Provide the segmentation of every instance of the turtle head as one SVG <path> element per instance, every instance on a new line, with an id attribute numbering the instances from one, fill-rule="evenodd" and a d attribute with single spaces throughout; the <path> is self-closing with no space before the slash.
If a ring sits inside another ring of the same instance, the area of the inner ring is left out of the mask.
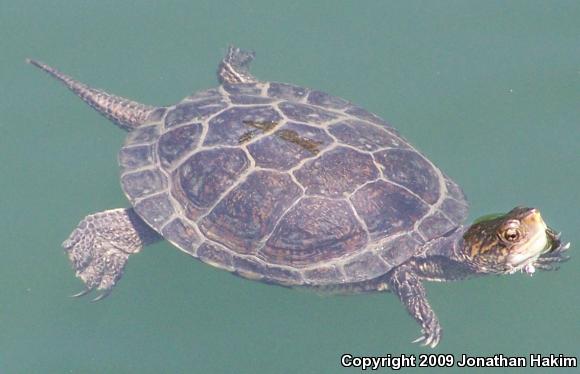
<path id="1" fill-rule="evenodd" d="M 541 255 L 559 248 L 561 244 L 555 232 L 547 226 L 540 214 L 539 210 L 534 208 L 517 207 L 506 214 L 499 214 L 483 217 L 477 220 L 463 235 L 464 244 L 463 249 L 465 258 L 476 271 L 482 273 L 513 273 L 519 270 L 531 274 L 535 271 L 534 264 Z"/>

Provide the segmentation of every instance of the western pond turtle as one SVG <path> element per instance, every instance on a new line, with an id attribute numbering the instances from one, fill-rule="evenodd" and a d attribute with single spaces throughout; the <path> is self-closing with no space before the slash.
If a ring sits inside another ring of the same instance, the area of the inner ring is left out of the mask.
<path id="1" fill-rule="evenodd" d="M 468 214 L 468 202 L 460 187 L 384 120 L 340 97 L 290 84 L 256 80 L 247 69 L 255 54 L 231 46 L 218 68 L 219 87 L 196 92 L 173 106 L 148 106 L 89 87 L 38 61 L 27 61 L 55 77 L 96 110 L 129 133 L 118 157 L 121 173 L 121 185 L 132 207 L 105 211 L 86 216 L 63 244 L 77 276 L 86 284 L 83 294 L 95 289 L 103 291 L 96 299 L 106 296 L 121 277 L 127 259 L 145 245 L 164 238 L 190 256 L 243 277 L 286 286 L 355 292 L 388 290 L 394 292 L 423 329 L 419 341 L 434 348 L 441 336 L 440 324 L 427 299 L 423 281 L 450 281 L 478 275 L 523 272 L 532 274 L 536 268 L 549 270 L 568 258 L 565 253 L 569 247 L 544 222 L 537 209 L 518 207 L 505 214 L 487 217 L 469 226 L 462 226 Z"/>

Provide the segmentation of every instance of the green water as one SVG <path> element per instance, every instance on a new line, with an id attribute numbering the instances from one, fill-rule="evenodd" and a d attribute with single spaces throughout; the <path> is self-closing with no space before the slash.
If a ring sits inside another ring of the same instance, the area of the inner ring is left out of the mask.
<path id="1" fill-rule="evenodd" d="M 417 326 L 391 294 L 331 298 L 266 285 L 237 278 L 193 260 L 165 243 L 155 244 L 130 260 L 125 276 L 108 299 L 95 303 L 66 296 L 82 289 L 81 282 L 75 278 L 60 245 L 81 218 L 95 211 L 128 206 L 119 185 L 116 155 L 125 135 L 52 80 L 24 63 L 25 56 L 43 60 L 92 85 L 149 104 L 171 104 L 197 89 L 215 86 L 215 68 L 229 42 L 258 51 L 252 69 L 258 77 L 314 87 L 347 98 L 386 118 L 464 188 L 472 203 L 471 219 L 522 204 L 539 207 L 547 221 L 573 243 L 572 259 L 558 272 L 485 278 L 451 284 L 428 284 L 428 292 L 445 330 L 443 342 L 432 352 L 474 355 L 552 353 L 580 356 L 580 262 L 578 257 L 580 193 L 580 1 L 238 1 L 234 2 L 200 1 L 163 2 L 145 1 L 0 1 L 0 179 L 0 235 L 3 255 L 0 264 L 0 373 L 336 373 L 360 371 L 339 367 L 339 356 L 346 352 L 362 355 L 415 354 L 430 352 L 409 342 L 419 334 Z"/>

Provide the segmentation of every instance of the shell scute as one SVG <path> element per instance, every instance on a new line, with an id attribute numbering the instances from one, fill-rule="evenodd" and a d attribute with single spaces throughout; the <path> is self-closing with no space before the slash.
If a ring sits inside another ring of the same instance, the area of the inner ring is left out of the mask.
<path id="1" fill-rule="evenodd" d="M 232 104 L 248 105 L 263 104 L 269 104 L 275 101 L 274 99 L 267 97 L 260 96 L 238 95 L 230 95 L 229 97 Z"/>
<path id="2" fill-rule="evenodd" d="M 392 181 L 405 187 L 419 196 L 429 204 L 433 204 L 439 200 L 440 194 L 440 189 L 439 178 L 431 164 L 415 151 L 396 149 L 387 149 L 387 150 L 376 152 L 374 155 L 377 162 L 381 167 L 384 175 L 387 180 Z"/>
<path id="3" fill-rule="evenodd" d="M 203 218 L 200 223 L 200 228 L 206 237 L 220 243 L 236 252 L 246 254 L 255 252 L 260 243 L 272 230 L 276 222 L 301 194 L 301 190 L 292 180 L 289 175 L 270 171 L 255 171 L 248 176 L 246 180 L 229 192 L 208 215 Z"/>
<path id="4" fill-rule="evenodd" d="M 260 134 L 272 127 L 278 126 L 282 122 L 282 118 L 276 110 L 270 106 L 252 106 L 248 107 L 234 107 L 226 110 L 210 120 L 208 132 L 204 141 L 204 146 L 222 145 L 237 146 L 244 142 L 245 137 L 249 135 L 252 136 Z"/>
<path id="5" fill-rule="evenodd" d="M 286 101 L 278 104 L 278 108 L 282 111 L 287 118 L 294 121 L 311 124 L 322 124 L 337 119 L 339 115 L 311 105 Z"/>
<path id="6" fill-rule="evenodd" d="M 454 199 L 446 198 L 441 205 L 440 209 L 445 215 L 458 224 L 464 221 L 468 214 L 468 206 Z"/>
<path id="7" fill-rule="evenodd" d="M 354 207 L 358 214 L 365 223 L 372 238 L 377 239 L 384 238 L 398 233 L 412 230 L 415 223 L 427 213 L 429 209 L 428 205 L 409 192 L 397 186 L 382 180 L 379 180 L 365 185 L 352 195 L 350 199 Z"/>
<path id="8" fill-rule="evenodd" d="M 189 152 L 197 146 L 203 129 L 202 124 L 198 123 L 193 123 L 173 129 L 165 133 L 159 138 L 157 143 L 159 159 L 163 167 L 170 168 L 174 162 Z"/>
<path id="9" fill-rule="evenodd" d="M 266 268 L 264 264 L 260 262 L 255 259 L 248 257 L 244 257 L 234 256 L 233 261 L 233 266 L 237 274 L 245 278 L 253 280 L 260 280 L 264 278 L 266 273 Z"/>
<path id="10" fill-rule="evenodd" d="M 150 143 L 154 141 L 158 138 L 159 134 L 159 127 L 156 125 L 152 125 L 148 126 L 142 126 L 137 128 L 128 133 L 125 143 L 125 146 L 136 145 Z"/>
<path id="11" fill-rule="evenodd" d="M 141 168 L 145 166 L 152 165 L 154 161 L 154 157 L 151 145 L 142 145 L 140 146 L 123 147 L 120 151 L 118 155 L 118 161 L 119 165 L 123 171 Z"/>
<path id="12" fill-rule="evenodd" d="M 291 265 L 299 268 L 326 261 L 330 261 L 347 254 L 351 254 L 363 248 L 367 242 L 367 235 L 356 218 L 349 204 L 345 200 L 305 197 L 298 202 L 282 219 L 265 245 L 259 252 L 260 257 L 264 259 L 269 263 Z"/>
<path id="13" fill-rule="evenodd" d="M 161 232 L 164 237 L 169 239 L 173 242 L 177 244 L 180 249 L 193 256 L 196 256 L 197 245 L 202 239 L 198 234 L 193 226 L 180 218 L 175 218 L 164 226 Z"/>
<path id="14" fill-rule="evenodd" d="M 377 253 L 367 251 L 348 260 L 349 261 L 343 265 L 344 271 L 350 282 L 364 281 L 364 280 L 382 275 L 391 270 L 391 266 L 387 265 L 380 257 Z"/>
<path id="15" fill-rule="evenodd" d="M 452 222 L 447 218 L 440 212 L 436 211 L 431 215 L 425 217 L 421 223 L 418 228 L 419 232 L 428 240 L 438 237 L 448 232 L 454 228 L 457 227 L 457 223 Z"/>
<path id="16" fill-rule="evenodd" d="M 219 148 L 199 151 L 181 164 L 174 172 L 172 176 L 173 187 L 172 191 L 175 198 L 184 208 L 186 216 L 195 222 L 213 205 L 217 202 L 219 197 L 229 188 L 234 185 L 240 176 L 249 166 L 249 161 L 242 149 Z"/>
<path id="17" fill-rule="evenodd" d="M 198 121 L 206 118 L 226 108 L 227 105 L 221 96 L 211 97 L 195 101 L 185 101 L 178 105 L 167 113 L 165 117 L 165 127 L 170 128 L 194 120 Z"/>
<path id="18" fill-rule="evenodd" d="M 304 283 L 301 273 L 299 271 L 286 267 L 272 266 L 266 263 L 265 268 L 265 281 L 283 285 L 292 286 L 299 285 Z"/>
<path id="19" fill-rule="evenodd" d="M 157 230 L 160 230 L 163 226 L 175 213 L 173 206 L 166 193 L 163 193 L 148 197 L 137 202 L 134 207 L 135 211 Z"/>
<path id="20" fill-rule="evenodd" d="M 273 98 L 294 101 L 301 101 L 305 98 L 309 91 L 308 89 L 298 86 L 290 84 L 283 83 L 271 82 L 268 89 L 267 94 L 268 96 Z"/>
<path id="21" fill-rule="evenodd" d="M 228 92 L 229 94 L 238 95 L 253 96 L 257 96 L 261 95 L 262 88 L 262 84 L 258 83 L 239 83 L 231 84 L 226 82 L 223 85 L 224 90 Z"/>
<path id="22" fill-rule="evenodd" d="M 306 189 L 306 193 L 309 194 L 333 197 L 341 197 L 352 192 L 358 187 L 369 181 L 379 177 L 379 172 L 371 156 L 367 154 L 346 147 L 339 146 L 328 151 L 316 158 L 308 161 L 300 168 L 295 171 L 294 174 L 298 180 Z"/>
<path id="23" fill-rule="evenodd" d="M 151 122 L 154 123 L 162 120 L 165 115 L 167 111 L 167 108 L 163 107 L 162 107 L 155 109 L 147 118 L 147 122 Z"/>
<path id="24" fill-rule="evenodd" d="M 375 151 L 381 148 L 387 147 L 396 148 L 408 148 L 407 143 L 397 136 L 367 122 L 358 120 L 346 120 L 329 126 L 329 132 L 342 142 L 364 151 Z"/>
<path id="25" fill-rule="evenodd" d="M 307 102 L 313 105 L 335 109 L 342 109 L 347 107 L 351 103 L 346 100 L 339 97 L 333 96 L 321 91 L 314 90 L 309 93 L 308 97 Z"/>
<path id="26" fill-rule="evenodd" d="M 415 238 L 409 235 L 403 235 L 394 238 L 381 245 L 378 249 L 378 254 L 389 264 L 393 267 L 395 267 L 406 261 L 415 254 L 417 248 L 419 248 L 424 242 L 418 238 Z"/>
<path id="27" fill-rule="evenodd" d="M 198 101 L 211 98 L 215 99 L 216 98 L 220 98 L 223 96 L 217 88 L 210 88 L 212 89 L 201 90 L 203 91 L 198 91 L 189 96 L 184 99 L 184 103 L 186 101 Z"/>
<path id="28" fill-rule="evenodd" d="M 375 114 L 368 111 L 360 107 L 352 105 L 345 110 L 346 113 L 358 118 L 375 124 L 381 126 L 385 128 L 389 131 L 394 133 L 398 135 L 399 133 L 397 130 L 381 118 Z"/>
<path id="29" fill-rule="evenodd" d="M 271 134 L 248 145 L 248 149 L 258 166 L 266 168 L 271 168 L 279 170 L 287 170 L 295 166 L 304 159 L 313 157 L 333 143 L 333 139 L 322 129 L 298 123 L 286 123 L 278 130 Z"/>
<path id="30" fill-rule="evenodd" d="M 303 271 L 303 276 L 306 282 L 312 284 L 318 285 L 333 284 L 338 284 L 345 283 L 346 278 L 338 268 L 334 265 L 321 265 L 312 269 L 307 269 Z"/>
<path id="31" fill-rule="evenodd" d="M 210 265 L 230 271 L 233 271 L 234 267 L 233 261 L 233 257 L 232 253 L 222 246 L 216 243 L 205 241 L 199 247 L 196 252 L 197 257 L 202 261 Z"/>
<path id="32" fill-rule="evenodd" d="M 133 199 L 135 199 L 150 195 L 167 188 L 167 179 L 162 172 L 154 169 L 152 170 L 147 170 L 128 173 L 121 176 L 121 183 L 126 194 Z"/>
<path id="33" fill-rule="evenodd" d="M 450 197 L 462 204 L 464 205 L 468 205 L 467 198 L 465 194 L 461 188 L 453 181 L 448 177 L 444 175 L 445 181 L 445 185 Z"/>

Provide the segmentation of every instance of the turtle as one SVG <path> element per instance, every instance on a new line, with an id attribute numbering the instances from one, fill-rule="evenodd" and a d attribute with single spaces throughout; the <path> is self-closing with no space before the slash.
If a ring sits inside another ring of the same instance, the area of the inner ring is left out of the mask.
<path id="1" fill-rule="evenodd" d="M 118 156 L 121 185 L 131 207 L 108 210 L 86 216 L 62 244 L 77 276 L 85 283 L 78 297 L 97 289 L 96 301 L 108 296 L 123 274 L 128 258 L 149 244 L 164 239 L 192 257 L 245 278 L 288 287 L 349 293 L 390 291 L 395 294 L 422 329 L 416 342 L 434 348 L 441 340 L 442 328 L 426 296 L 424 281 L 451 281 L 489 274 L 534 273 L 535 269 L 552 270 L 568 259 L 569 243 L 563 244 L 558 233 L 546 225 L 538 209 L 519 206 L 506 213 L 487 216 L 465 226 L 469 206 L 463 190 L 385 120 L 347 100 L 320 91 L 291 84 L 258 80 L 248 70 L 255 53 L 231 46 L 217 68 L 219 87 L 198 91 L 172 106 L 149 106 L 90 87 L 41 62 L 26 60 L 66 85 L 77 96 L 128 133 Z"/>

